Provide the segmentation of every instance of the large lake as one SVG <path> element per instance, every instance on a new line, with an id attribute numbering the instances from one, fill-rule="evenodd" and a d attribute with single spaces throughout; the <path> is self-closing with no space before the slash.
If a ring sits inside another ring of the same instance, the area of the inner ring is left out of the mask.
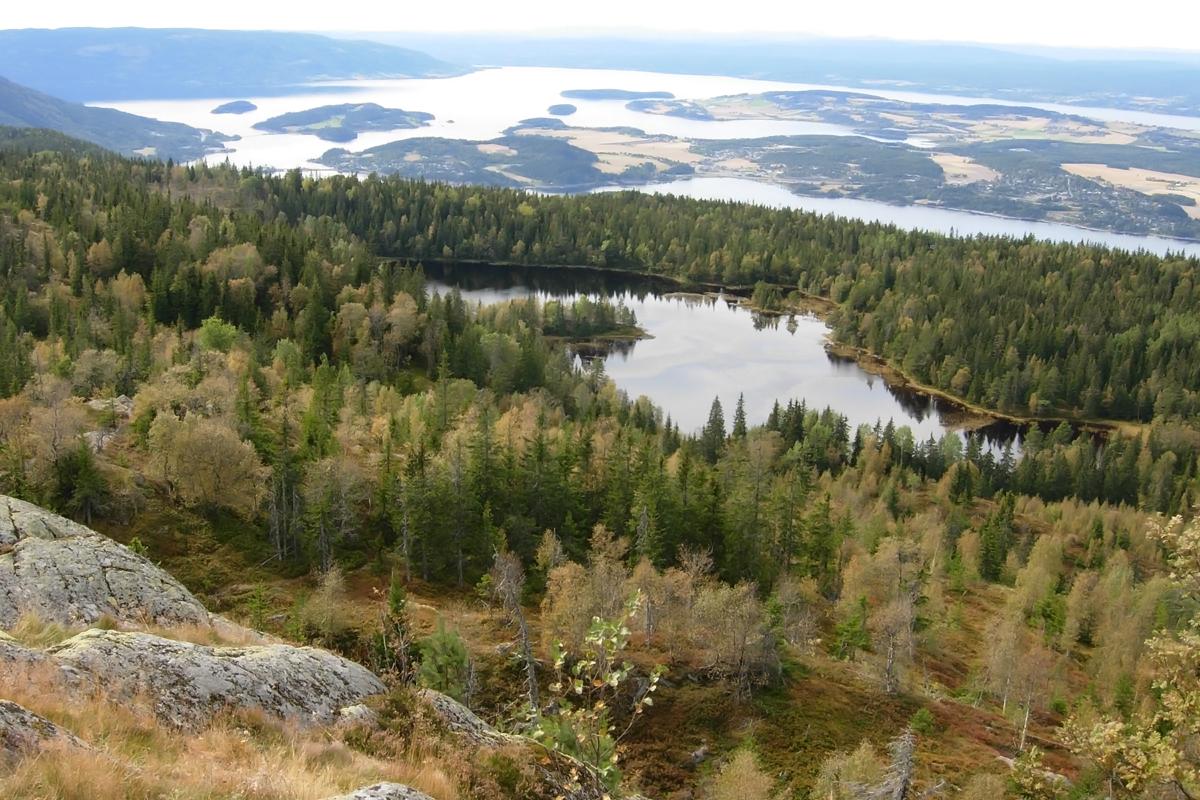
<path id="1" fill-rule="evenodd" d="M 612 88 L 636 91 L 667 91 L 683 99 L 700 99 L 729 94 L 818 88 L 862 92 L 860 88 L 631 71 L 519 67 L 503 67 L 442 79 L 366 80 L 323 85 L 306 92 L 278 97 L 214 98 L 199 100 L 159 100 L 95 103 L 147 116 L 240 135 L 243 139 L 230 145 L 229 160 L 239 165 L 324 170 L 313 160 L 335 145 L 310 135 L 266 133 L 254 130 L 252 124 L 280 114 L 328 104 L 368 102 L 435 114 L 434 124 L 422 128 L 362 134 L 346 148 L 357 151 L 398 139 L 431 136 L 478 140 L 493 139 L 522 119 L 547 115 L 549 105 L 564 102 L 561 91 Z M 1098 232 L 1061 224 L 1024 221 L 923 206 L 895 206 L 867 200 L 804 197 L 765 183 L 739 179 L 699 178 L 667 184 L 642 187 L 650 191 L 666 191 L 713 199 L 738 200 L 883 221 L 901 226 L 965 235 L 986 234 L 1031 235 L 1052 240 L 1097 242 L 1123 248 L 1200 255 L 1200 243 Z M 631 126 L 651 133 L 702 139 L 716 139 L 809 134 L 849 135 L 849 129 L 827 124 L 773 120 L 702 121 L 630 111 L 622 100 L 569 100 L 579 111 L 565 119 L 573 126 Z M 1101 119 L 1200 130 L 1200 119 L 1127 110 L 1030 103 L 1021 104 Z M 991 99 L 869 89 L 870 94 L 920 102 L 964 104 L 981 103 L 1019 105 Z M 217 115 L 210 112 L 219 104 L 234 99 L 250 99 L 259 109 L 244 115 Z"/>
<path id="2" fill-rule="evenodd" d="M 776 399 L 785 405 L 789 399 L 804 400 L 811 409 L 830 407 L 847 416 L 852 426 L 889 422 L 910 427 L 918 439 L 937 438 L 949 430 L 961 430 L 969 419 L 952 406 L 924 395 L 894 387 L 850 361 L 832 356 L 824 349 L 828 330 L 821 320 L 812 316 L 775 317 L 753 313 L 731 300 L 672 293 L 668 285 L 614 273 L 583 270 L 428 264 L 429 289 L 444 293 L 454 286 L 469 302 L 486 304 L 532 296 L 570 300 L 576 296 L 605 297 L 629 306 L 651 338 L 624 344 L 604 356 L 606 373 L 632 398 L 644 395 L 670 414 L 684 432 L 696 431 L 705 423 L 713 397 L 720 397 L 728 422 L 741 392 L 751 424 L 764 422 Z M 992 444 L 1012 440 L 1017 432 L 1010 424 L 994 423 L 981 431 Z"/>

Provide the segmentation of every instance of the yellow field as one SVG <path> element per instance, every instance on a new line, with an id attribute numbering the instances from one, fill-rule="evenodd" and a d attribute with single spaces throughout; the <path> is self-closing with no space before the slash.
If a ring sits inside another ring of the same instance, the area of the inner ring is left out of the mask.
<path id="1" fill-rule="evenodd" d="M 1200 219 L 1200 178 L 1186 175 L 1154 171 L 1138 168 L 1117 168 L 1102 164 L 1079 163 L 1081 164 L 1064 164 L 1063 169 L 1075 175 L 1090 179 L 1097 180 L 1150 195 L 1174 194 L 1192 198 L 1198 205 L 1182 207 L 1193 218 Z"/>
<path id="2" fill-rule="evenodd" d="M 931 153 L 930 158 L 944 170 L 946 183 L 953 185 L 962 185 L 980 181 L 991 181 L 999 178 L 1000 174 L 994 170 L 967 157 L 949 153 Z"/>
<path id="3" fill-rule="evenodd" d="M 629 167 L 651 162 L 660 172 L 678 163 L 695 164 L 702 160 L 701 156 L 691 151 L 689 143 L 685 140 L 648 136 L 639 137 L 619 132 L 580 128 L 558 129 L 523 128 L 516 131 L 519 136 L 533 134 L 565 139 L 573 145 L 593 153 L 599 158 L 598 169 L 606 173 L 619 174 Z"/>

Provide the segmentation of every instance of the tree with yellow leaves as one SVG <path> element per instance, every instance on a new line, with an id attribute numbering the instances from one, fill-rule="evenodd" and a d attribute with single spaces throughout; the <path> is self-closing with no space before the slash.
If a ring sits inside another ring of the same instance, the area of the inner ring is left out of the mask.
<path id="1" fill-rule="evenodd" d="M 1200 796 L 1200 752 L 1196 749 L 1200 731 L 1200 612 L 1194 612 L 1193 617 L 1176 631 L 1161 631 L 1147 641 L 1147 661 L 1152 671 L 1152 699 L 1127 719 L 1104 718 L 1090 723 L 1071 718 L 1066 726 L 1068 744 L 1077 752 L 1095 762 L 1104 771 L 1108 797 L 1172 797 L 1189 800 Z M 1151 533 L 1169 552 L 1170 580 L 1193 609 L 1200 605 L 1200 518 L 1185 524 L 1179 516 L 1166 523 L 1152 523 Z"/>

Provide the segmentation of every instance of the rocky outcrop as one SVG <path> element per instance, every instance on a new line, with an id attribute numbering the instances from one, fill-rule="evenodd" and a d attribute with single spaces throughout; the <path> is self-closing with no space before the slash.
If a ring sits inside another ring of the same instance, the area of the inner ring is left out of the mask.
<path id="1" fill-rule="evenodd" d="M 402 784 L 385 782 L 362 788 L 348 794 L 328 798 L 328 800 L 435 800 L 425 793 Z"/>
<path id="2" fill-rule="evenodd" d="M 521 739 L 508 734 L 501 733 L 483 720 L 463 704 L 444 694 L 430 689 L 420 689 L 417 695 L 430 706 L 440 720 L 453 732 L 477 745 L 489 747 L 501 746 Z"/>
<path id="3" fill-rule="evenodd" d="M 73 691 L 77 689 L 87 689 L 88 680 L 72 666 L 60 663 L 42 651 L 27 646 L 0 630 L 0 675 L 10 679 L 19 678 L 50 690 Z"/>
<path id="4" fill-rule="evenodd" d="M 95 398 L 87 401 L 85 405 L 94 411 L 106 413 L 125 418 L 130 418 L 133 412 L 134 404 L 133 400 L 125 394 L 110 398 Z"/>
<path id="5" fill-rule="evenodd" d="M 498 731 L 465 706 L 447 695 L 428 689 L 420 689 L 418 695 L 450 731 L 474 745 L 483 748 L 507 747 L 524 748 L 529 752 L 541 785 L 536 797 L 560 800 L 607 800 L 612 794 L 591 767 L 562 753 L 548 749 L 526 737 Z M 628 800 L 646 800 L 639 795 L 622 795 Z"/>
<path id="6" fill-rule="evenodd" d="M 83 440 L 93 453 L 100 454 L 116 437 L 119 431 L 114 428 L 104 428 L 99 430 L 89 431 L 82 434 Z"/>
<path id="7" fill-rule="evenodd" d="M 0 762 L 15 760 L 22 757 L 35 754 L 50 746 L 86 749 L 90 749 L 83 741 L 46 719 L 11 701 L 0 700 Z"/>
<path id="8" fill-rule="evenodd" d="M 341 728 L 353 728 L 357 727 L 374 729 L 380 727 L 380 717 L 375 711 L 362 703 L 340 708 L 337 718 L 337 725 Z"/>
<path id="9" fill-rule="evenodd" d="M 10 671 L 15 666 L 36 666 L 46 663 L 49 659 L 46 655 L 39 651 L 27 647 L 0 630 L 0 668 L 6 672 Z"/>
<path id="10" fill-rule="evenodd" d="M 124 696 L 149 698 L 161 720 L 186 729 L 202 726 L 222 709 L 259 709 L 276 717 L 317 724 L 333 723 L 341 709 L 385 690 L 381 680 L 364 667 L 321 649 L 279 644 L 243 647 L 211 647 L 166 639 L 148 634 L 105 630 L 89 630 L 45 651 L 54 661 L 90 677 L 97 686 Z"/>
<path id="11" fill-rule="evenodd" d="M 142 556 L 84 526 L 23 501 L 0 494 L 0 628 L 11 627 L 23 614 L 32 613 L 43 619 L 70 625 L 89 625 L 106 616 L 122 623 L 187 624 L 211 624 L 207 609 L 180 583 Z"/>

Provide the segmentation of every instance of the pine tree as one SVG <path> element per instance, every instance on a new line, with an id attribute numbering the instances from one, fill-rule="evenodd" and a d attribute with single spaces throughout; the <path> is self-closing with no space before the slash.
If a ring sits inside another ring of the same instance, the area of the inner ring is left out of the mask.
<path id="1" fill-rule="evenodd" d="M 476 680 L 474 666 L 465 643 L 457 631 L 447 629 L 444 620 L 439 618 L 435 632 L 421 641 L 419 645 L 421 662 L 418 672 L 418 679 L 422 686 L 441 692 L 465 704 L 469 704 L 475 689 Z"/>

